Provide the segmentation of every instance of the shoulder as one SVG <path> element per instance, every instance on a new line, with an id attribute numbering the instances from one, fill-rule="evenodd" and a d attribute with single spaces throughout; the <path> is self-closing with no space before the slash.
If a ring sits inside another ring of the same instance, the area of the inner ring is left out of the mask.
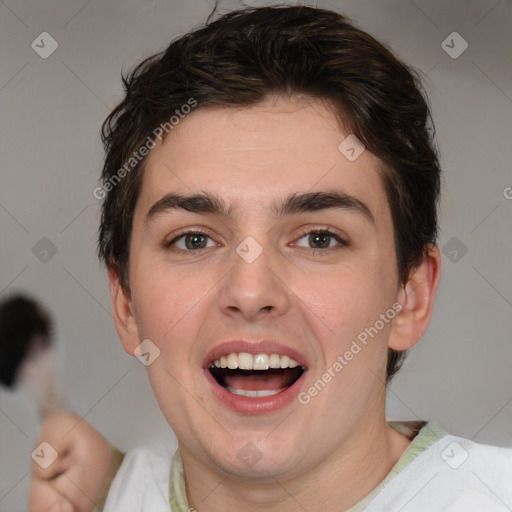
<path id="1" fill-rule="evenodd" d="M 148 448 L 136 448 L 127 452 L 122 465 L 126 464 L 126 468 L 137 468 L 141 467 L 145 468 L 149 465 L 157 473 L 161 470 L 170 468 L 172 455 L 167 449 L 158 450 L 155 448 L 150 449 Z"/>
<path id="2" fill-rule="evenodd" d="M 504 507 L 512 507 L 512 449 L 482 444 L 457 436 L 446 434 L 437 441 L 418 458 L 415 474 L 421 473 L 430 479 L 424 481 L 425 485 L 424 493 L 427 499 L 437 501 L 448 511 L 477 510 L 499 510 Z"/>
<path id="3" fill-rule="evenodd" d="M 157 451 L 144 448 L 137 448 L 126 453 L 122 464 L 111 486 L 103 512 L 117 512 L 121 509 L 125 512 L 156 512 L 169 510 L 169 482 L 171 459 L 171 453 L 165 450 Z"/>
<path id="4" fill-rule="evenodd" d="M 394 511 L 403 507 L 420 512 L 424 511 L 463 512 L 470 510 L 503 511 L 512 509 L 512 449 L 482 444 L 457 436 L 447 434 L 439 430 L 442 434 L 434 442 L 418 455 L 390 481 L 371 503 L 366 512 L 386 509 L 389 505 Z"/>
<path id="5" fill-rule="evenodd" d="M 447 435 L 433 446 L 433 453 L 441 458 L 450 471 L 448 474 L 452 474 L 454 480 L 459 480 L 463 483 L 477 489 L 479 488 L 497 496 L 506 496 L 511 502 L 506 504 L 512 508 L 512 448 L 501 447 L 478 443 L 464 438 L 452 435 Z"/>

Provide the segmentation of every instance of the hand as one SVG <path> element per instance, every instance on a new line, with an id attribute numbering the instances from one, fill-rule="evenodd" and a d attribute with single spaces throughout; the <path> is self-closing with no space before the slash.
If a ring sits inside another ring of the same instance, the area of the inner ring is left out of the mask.
<path id="1" fill-rule="evenodd" d="M 31 512 L 91 512 L 104 488 L 107 478 L 111 461 L 111 445 L 91 425 L 73 413 L 62 411 L 53 413 L 45 418 L 36 446 L 43 442 L 49 443 L 58 453 L 58 458 L 46 469 L 41 468 L 36 462 L 32 462 L 32 472 L 29 505 Z"/>

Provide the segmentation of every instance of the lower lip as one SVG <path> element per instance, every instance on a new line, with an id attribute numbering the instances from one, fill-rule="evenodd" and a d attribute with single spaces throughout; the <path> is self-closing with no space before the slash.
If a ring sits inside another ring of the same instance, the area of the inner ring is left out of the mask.
<path id="1" fill-rule="evenodd" d="M 306 371 L 289 387 L 285 390 L 271 396 L 252 398 L 233 394 L 220 385 L 214 378 L 208 369 L 204 369 L 205 375 L 207 379 L 212 387 L 213 394 L 226 406 L 235 412 L 247 414 L 262 414 L 272 412 L 284 408 L 294 400 L 298 395 L 303 383 Z"/>

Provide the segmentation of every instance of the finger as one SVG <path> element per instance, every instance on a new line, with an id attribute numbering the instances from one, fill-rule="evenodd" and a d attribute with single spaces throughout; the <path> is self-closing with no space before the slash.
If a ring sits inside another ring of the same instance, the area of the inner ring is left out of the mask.
<path id="1" fill-rule="evenodd" d="M 58 512 L 62 511 L 79 512 L 90 512 L 94 507 L 95 503 L 93 497 L 89 496 L 87 492 L 78 485 L 76 481 L 80 482 L 80 476 L 72 478 L 68 471 L 51 480 L 43 481 L 33 481 L 31 488 L 31 512 Z"/>
<path id="2" fill-rule="evenodd" d="M 29 508 L 30 512 L 75 512 L 74 506 L 70 503 L 51 486 L 43 482 L 35 482 L 33 481 L 30 487 L 29 500 Z"/>
<path id="3" fill-rule="evenodd" d="M 32 478 L 39 480 L 51 480 L 56 478 L 61 474 L 65 472 L 69 469 L 69 464 L 68 451 L 62 447 L 60 454 L 49 442 L 43 442 L 38 444 L 32 453 L 32 465 L 31 463 Z"/>
<path id="4" fill-rule="evenodd" d="M 73 469 L 62 474 L 48 482 L 47 482 L 54 490 L 58 494 L 63 498 L 65 502 L 73 505 L 73 510 L 79 512 L 90 512 L 93 508 L 95 504 L 95 500 L 96 496 L 92 496 L 90 490 L 81 485 L 85 479 L 78 469 L 74 468 Z"/>

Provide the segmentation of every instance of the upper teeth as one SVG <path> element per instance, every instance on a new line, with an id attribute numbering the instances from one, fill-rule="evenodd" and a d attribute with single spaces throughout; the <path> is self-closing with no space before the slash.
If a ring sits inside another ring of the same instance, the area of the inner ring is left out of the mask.
<path id="1" fill-rule="evenodd" d="M 276 354 L 261 354 L 253 355 L 249 353 L 242 352 L 240 353 L 231 353 L 222 356 L 211 364 L 210 367 L 251 370 L 262 370 L 291 368 L 297 367 L 300 364 L 289 356 Z"/>

